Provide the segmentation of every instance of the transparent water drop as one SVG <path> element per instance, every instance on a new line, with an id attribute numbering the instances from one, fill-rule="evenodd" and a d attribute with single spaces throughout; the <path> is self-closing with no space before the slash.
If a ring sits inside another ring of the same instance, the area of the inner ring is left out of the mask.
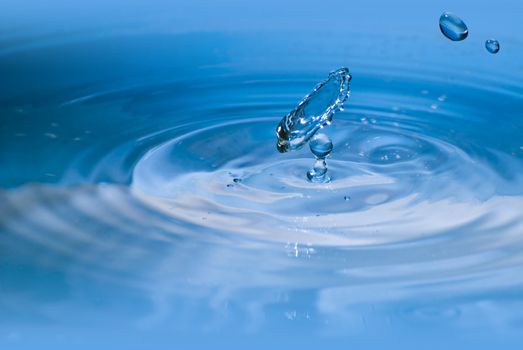
<path id="1" fill-rule="evenodd" d="M 349 84 L 351 77 L 347 68 L 341 68 L 330 73 L 327 79 L 316 86 L 313 91 L 306 96 L 297 106 L 297 107 L 283 118 L 278 125 L 276 131 L 278 139 L 277 144 L 278 151 L 282 153 L 300 148 L 308 142 L 320 128 L 330 123 L 334 114 L 343 104 L 348 97 L 349 93 Z"/>
<path id="2" fill-rule="evenodd" d="M 351 197 L 349 196 L 344 196 L 344 200 L 347 201 L 351 200 Z"/>
<path id="3" fill-rule="evenodd" d="M 314 164 L 312 169 L 307 172 L 307 177 L 309 181 L 316 183 L 326 183 L 330 181 L 330 177 L 327 174 L 327 170 L 328 170 L 325 159 L 317 159 Z"/>
<path id="4" fill-rule="evenodd" d="M 500 45 L 498 41 L 494 39 L 489 39 L 485 41 L 485 46 L 488 52 L 494 54 L 498 53 L 500 49 Z"/>
<path id="5" fill-rule="evenodd" d="M 316 156 L 316 160 L 314 164 L 312 169 L 307 172 L 307 178 L 312 182 L 321 183 L 325 183 L 330 181 L 330 177 L 326 174 L 328 169 L 325 159 L 332 152 L 333 146 L 332 142 L 329 137 L 324 134 L 316 134 L 312 139 L 309 145 L 312 153 Z"/>
<path id="6" fill-rule="evenodd" d="M 440 17 L 439 22 L 439 26 L 442 33 L 449 39 L 453 41 L 460 41 L 465 39 L 468 35 L 468 29 L 465 23 L 457 16 L 449 12 L 444 12 Z"/>
<path id="7" fill-rule="evenodd" d="M 328 156 L 332 152 L 333 146 L 332 142 L 327 135 L 323 134 L 316 134 L 311 140 L 309 145 L 312 153 L 318 158 L 324 158 Z"/>

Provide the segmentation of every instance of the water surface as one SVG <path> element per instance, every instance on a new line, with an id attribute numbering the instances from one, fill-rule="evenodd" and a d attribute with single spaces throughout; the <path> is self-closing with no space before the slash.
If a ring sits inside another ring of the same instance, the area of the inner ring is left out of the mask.
<path id="1" fill-rule="evenodd" d="M 505 15 L 482 14 L 480 3 L 466 14 L 464 5 L 454 10 L 467 18 L 471 37 L 457 44 L 444 39 L 435 23 L 442 10 L 441 5 L 373 7 L 375 11 L 399 15 L 406 8 L 419 16 L 407 23 L 374 19 L 360 2 L 346 22 L 312 28 L 287 28 L 284 20 L 295 11 L 309 17 L 318 7 L 282 8 L 273 16 L 274 31 L 247 13 L 248 25 L 239 18 L 220 20 L 243 8 L 228 3 L 214 22 L 182 21 L 176 26 L 123 27 L 121 23 L 106 31 L 86 32 L 78 22 L 79 31 L 38 37 L 14 32 L 0 41 L 0 73 L 4 87 L 0 93 L 0 346 L 7 349 L 125 348 L 132 349 L 292 347 L 420 348 L 520 349 L 523 342 L 523 278 L 521 272 L 523 260 L 523 78 L 521 30 L 506 31 L 503 23 L 520 23 L 514 18 L 519 2 L 494 10 Z M 331 183 L 311 183 L 304 177 L 313 160 L 309 148 L 282 154 L 275 149 L 274 125 L 327 73 L 341 66 L 351 67 L 351 97 L 326 131 L 335 146 L 328 160 Z M 501 53 L 491 56 L 484 48 L 484 39 L 493 35 L 504 44 Z M 317 15 L 311 23 L 330 23 L 326 15 Z M 262 14 L 277 7 L 271 1 L 260 8 Z M 365 24 L 373 18 L 375 30 Z M 129 13 L 138 10 L 133 1 Z"/>

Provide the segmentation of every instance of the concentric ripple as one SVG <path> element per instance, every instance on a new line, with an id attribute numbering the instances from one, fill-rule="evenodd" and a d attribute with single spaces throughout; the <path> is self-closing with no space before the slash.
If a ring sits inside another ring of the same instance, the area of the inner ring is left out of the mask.
<path id="1" fill-rule="evenodd" d="M 335 145 L 329 160 L 330 184 L 309 183 L 305 175 L 313 159 L 308 149 L 282 154 L 276 151 L 274 129 L 280 119 L 325 72 L 298 72 L 242 71 L 189 80 L 159 81 L 113 86 L 75 87 L 52 98 L 26 105 L 16 98 L 4 101 L 14 127 L 2 130 L 11 150 L 9 170 L 0 177 L 6 188 L 1 194 L 0 227 L 5 235 L 1 246 L 19 257 L 31 257 L 37 265 L 58 267 L 73 276 L 90 276 L 146 290 L 164 303 L 173 294 L 193 295 L 195 289 L 220 288 L 234 291 L 252 288 L 317 289 L 319 314 L 337 315 L 346 304 L 408 299 L 413 294 L 431 297 L 438 293 L 470 294 L 522 285 L 523 278 L 515 272 L 523 261 L 523 120 L 516 114 L 523 109 L 523 93 L 516 83 L 465 74 L 450 81 L 431 71 L 418 75 L 407 69 L 390 73 L 355 67 L 351 98 L 324 131 Z M 28 119 L 35 123 L 29 132 L 23 129 Z M 424 318 L 426 313 L 414 310 L 410 314 Z M 36 154 L 36 162 L 28 161 L 28 154 Z M 442 317 L 453 317 L 458 313 L 451 310 Z M 50 116 L 44 124 L 37 115 Z M 372 286 L 376 294 L 365 293 Z"/>

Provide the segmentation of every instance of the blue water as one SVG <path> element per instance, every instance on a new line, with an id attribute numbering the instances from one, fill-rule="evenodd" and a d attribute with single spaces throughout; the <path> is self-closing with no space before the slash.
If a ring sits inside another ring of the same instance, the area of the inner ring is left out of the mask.
<path id="1" fill-rule="evenodd" d="M 0 15 L 0 349 L 265 349 L 269 348 L 446 349 L 521 349 L 523 345 L 523 46 L 522 1 L 509 0 L 496 3 L 465 1 L 274 1 L 255 2 L 197 0 L 177 3 L 170 1 L 93 1 L 76 4 L 59 0 L 43 2 L 6 0 Z M 308 148 L 282 154 L 275 147 L 275 126 L 329 72 L 346 65 L 352 74 L 351 97 L 324 130 L 334 145 L 328 160 L 330 183 L 310 183 L 305 176 L 315 159 Z M 442 11 L 452 11 L 466 19 L 470 37 L 456 44 L 442 35 L 437 22 Z M 485 40 L 493 36 L 504 45 L 496 56 L 485 50 Z"/>

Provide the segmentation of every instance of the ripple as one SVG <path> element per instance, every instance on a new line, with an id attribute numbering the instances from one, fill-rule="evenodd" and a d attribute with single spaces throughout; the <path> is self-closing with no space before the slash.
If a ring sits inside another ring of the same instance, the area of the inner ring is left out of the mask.
<path id="1" fill-rule="evenodd" d="M 280 119 L 317 80 L 313 73 L 252 73 L 212 76 L 199 80 L 133 84 L 109 88 L 75 90 L 47 103 L 35 104 L 15 115 L 34 116 L 44 112 L 56 118 L 53 125 L 42 125 L 42 141 L 35 141 L 34 150 L 49 156 L 44 170 L 53 180 L 33 177 L 31 181 L 55 183 L 26 185 L 1 193 L 6 208 L 0 211 L 2 227 L 14 248 L 23 240 L 29 256 L 38 246 L 49 253 L 50 259 L 71 258 L 71 269 L 148 288 L 155 268 L 176 276 L 177 288 L 187 284 L 178 264 L 171 267 L 168 262 L 205 251 L 209 267 L 216 262 L 213 276 L 207 276 L 203 267 L 198 282 L 215 286 L 227 280 L 239 288 L 254 286 L 328 287 L 378 284 L 399 289 L 417 285 L 443 285 L 451 281 L 478 289 L 470 280 L 487 278 L 488 274 L 512 269 L 521 264 L 523 188 L 522 122 L 514 116 L 523 106 L 522 94 L 512 83 L 483 76 L 449 82 L 441 79 L 437 66 L 422 77 L 403 68 L 384 79 L 380 73 L 354 69 L 353 96 L 325 130 L 335 145 L 329 162 L 330 184 L 312 184 L 305 177 L 314 159 L 307 149 L 287 154 L 277 153 L 274 129 Z M 248 261 L 241 273 L 264 275 L 258 279 L 244 280 L 228 271 Z M 225 263 L 217 256 L 224 251 L 235 257 Z M 265 254 L 265 266 L 257 266 L 256 255 Z M 521 283 L 519 276 L 510 281 L 503 280 L 500 286 Z M 196 270 L 200 269 L 198 260 L 185 263 Z M 281 278 L 280 273 L 297 270 L 296 275 Z M 14 134 L 34 135 L 18 129 Z"/>

